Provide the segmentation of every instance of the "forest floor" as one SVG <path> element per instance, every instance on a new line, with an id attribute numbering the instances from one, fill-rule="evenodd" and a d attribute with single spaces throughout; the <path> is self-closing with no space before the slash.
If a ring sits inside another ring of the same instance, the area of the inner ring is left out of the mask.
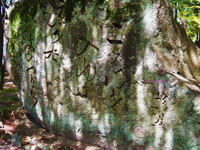
<path id="1" fill-rule="evenodd" d="M 33 123 L 28 119 L 26 115 L 26 111 L 22 108 L 22 104 L 19 100 L 17 96 L 17 90 L 15 86 L 11 80 L 6 78 L 5 79 L 4 90 L 0 90 L 0 150 L 100 150 L 100 148 L 95 146 L 85 144 L 79 141 L 73 141 L 65 139 L 63 137 L 55 135 L 46 131 L 46 130 Z"/>

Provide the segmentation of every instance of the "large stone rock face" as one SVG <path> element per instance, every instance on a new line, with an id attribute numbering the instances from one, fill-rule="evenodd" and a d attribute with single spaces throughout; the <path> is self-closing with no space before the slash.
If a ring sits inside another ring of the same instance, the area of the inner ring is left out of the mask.
<path id="1" fill-rule="evenodd" d="M 156 54 L 151 48 L 152 43 L 159 43 L 162 37 L 158 36 L 158 26 L 157 22 L 158 12 L 158 5 L 150 2 L 138 3 L 128 3 L 124 1 L 116 3 L 115 1 L 103 2 L 97 4 L 97 2 L 88 2 L 83 4 L 81 1 L 76 3 L 65 2 L 29 2 L 25 0 L 14 7 L 10 15 L 10 39 L 9 47 L 12 58 L 14 76 L 19 92 L 19 96 L 24 106 L 32 116 L 46 128 L 73 140 L 81 140 L 85 142 L 96 144 L 109 149 L 119 149 L 123 150 L 128 149 L 178 149 L 195 147 L 198 148 L 198 134 L 200 130 L 199 123 L 199 109 L 200 99 L 197 94 L 191 93 L 183 86 L 177 85 L 178 81 L 173 77 L 162 70 L 162 66 Z"/>

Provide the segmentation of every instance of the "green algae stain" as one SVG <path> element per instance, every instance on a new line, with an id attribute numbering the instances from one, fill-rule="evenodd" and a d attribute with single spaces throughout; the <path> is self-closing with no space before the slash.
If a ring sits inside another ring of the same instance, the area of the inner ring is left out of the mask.
<path id="1" fill-rule="evenodd" d="M 195 147 L 198 149 L 200 145 L 198 144 L 200 139 L 199 140 L 199 136 L 200 126 L 199 128 L 200 121 L 200 117 L 194 109 L 194 102 L 195 98 L 193 97 L 196 96 L 192 93 L 189 92 L 184 95 L 180 97 L 177 98 L 175 106 L 177 113 L 181 122 L 175 125 L 174 130 L 174 141 L 173 139 L 174 145 L 174 149 L 177 150 L 181 149 L 185 150 L 195 148 Z"/>

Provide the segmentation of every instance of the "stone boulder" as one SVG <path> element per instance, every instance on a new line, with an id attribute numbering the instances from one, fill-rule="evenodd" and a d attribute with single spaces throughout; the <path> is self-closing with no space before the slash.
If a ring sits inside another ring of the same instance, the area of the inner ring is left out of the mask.
<path id="1" fill-rule="evenodd" d="M 159 6 L 165 4 L 148 1 L 129 2 L 128 0 L 118 1 L 74 1 L 70 0 L 64 1 L 45 1 L 47 0 L 33 1 L 25 0 L 15 4 L 9 15 L 10 20 L 9 33 L 9 50 L 12 57 L 12 66 L 16 85 L 17 85 L 20 99 L 31 116 L 45 128 L 69 139 L 82 141 L 109 149 L 131 150 L 148 149 L 158 149 L 162 147 L 167 150 L 172 149 L 179 149 L 197 144 L 199 140 L 197 136 L 200 130 L 198 118 L 199 118 L 199 99 L 198 94 L 192 93 L 175 78 L 164 69 L 158 54 L 151 47 L 152 44 L 157 44 L 162 43 L 162 35 L 159 36 L 157 21 Z M 172 68 L 176 67 L 171 60 Z"/>

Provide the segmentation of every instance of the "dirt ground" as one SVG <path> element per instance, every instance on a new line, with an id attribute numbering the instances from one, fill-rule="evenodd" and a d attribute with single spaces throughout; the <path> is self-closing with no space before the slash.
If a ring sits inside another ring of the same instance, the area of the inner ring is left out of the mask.
<path id="1" fill-rule="evenodd" d="M 101 148 L 83 143 L 79 141 L 73 141 L 62 138 L 64 137 L 54 135 L 54 134 L 48 132 L 44 129 L 31 122 L 27 117 L 26 115 L 26 111 L 22 108 L 22 103 L 18 100 L 17 95 L 17 91 L 12 81 L 8 80 L 7 79 L 4 86 L 4 90 L 0 90 L 0 150 L 100 150 Z"/>

